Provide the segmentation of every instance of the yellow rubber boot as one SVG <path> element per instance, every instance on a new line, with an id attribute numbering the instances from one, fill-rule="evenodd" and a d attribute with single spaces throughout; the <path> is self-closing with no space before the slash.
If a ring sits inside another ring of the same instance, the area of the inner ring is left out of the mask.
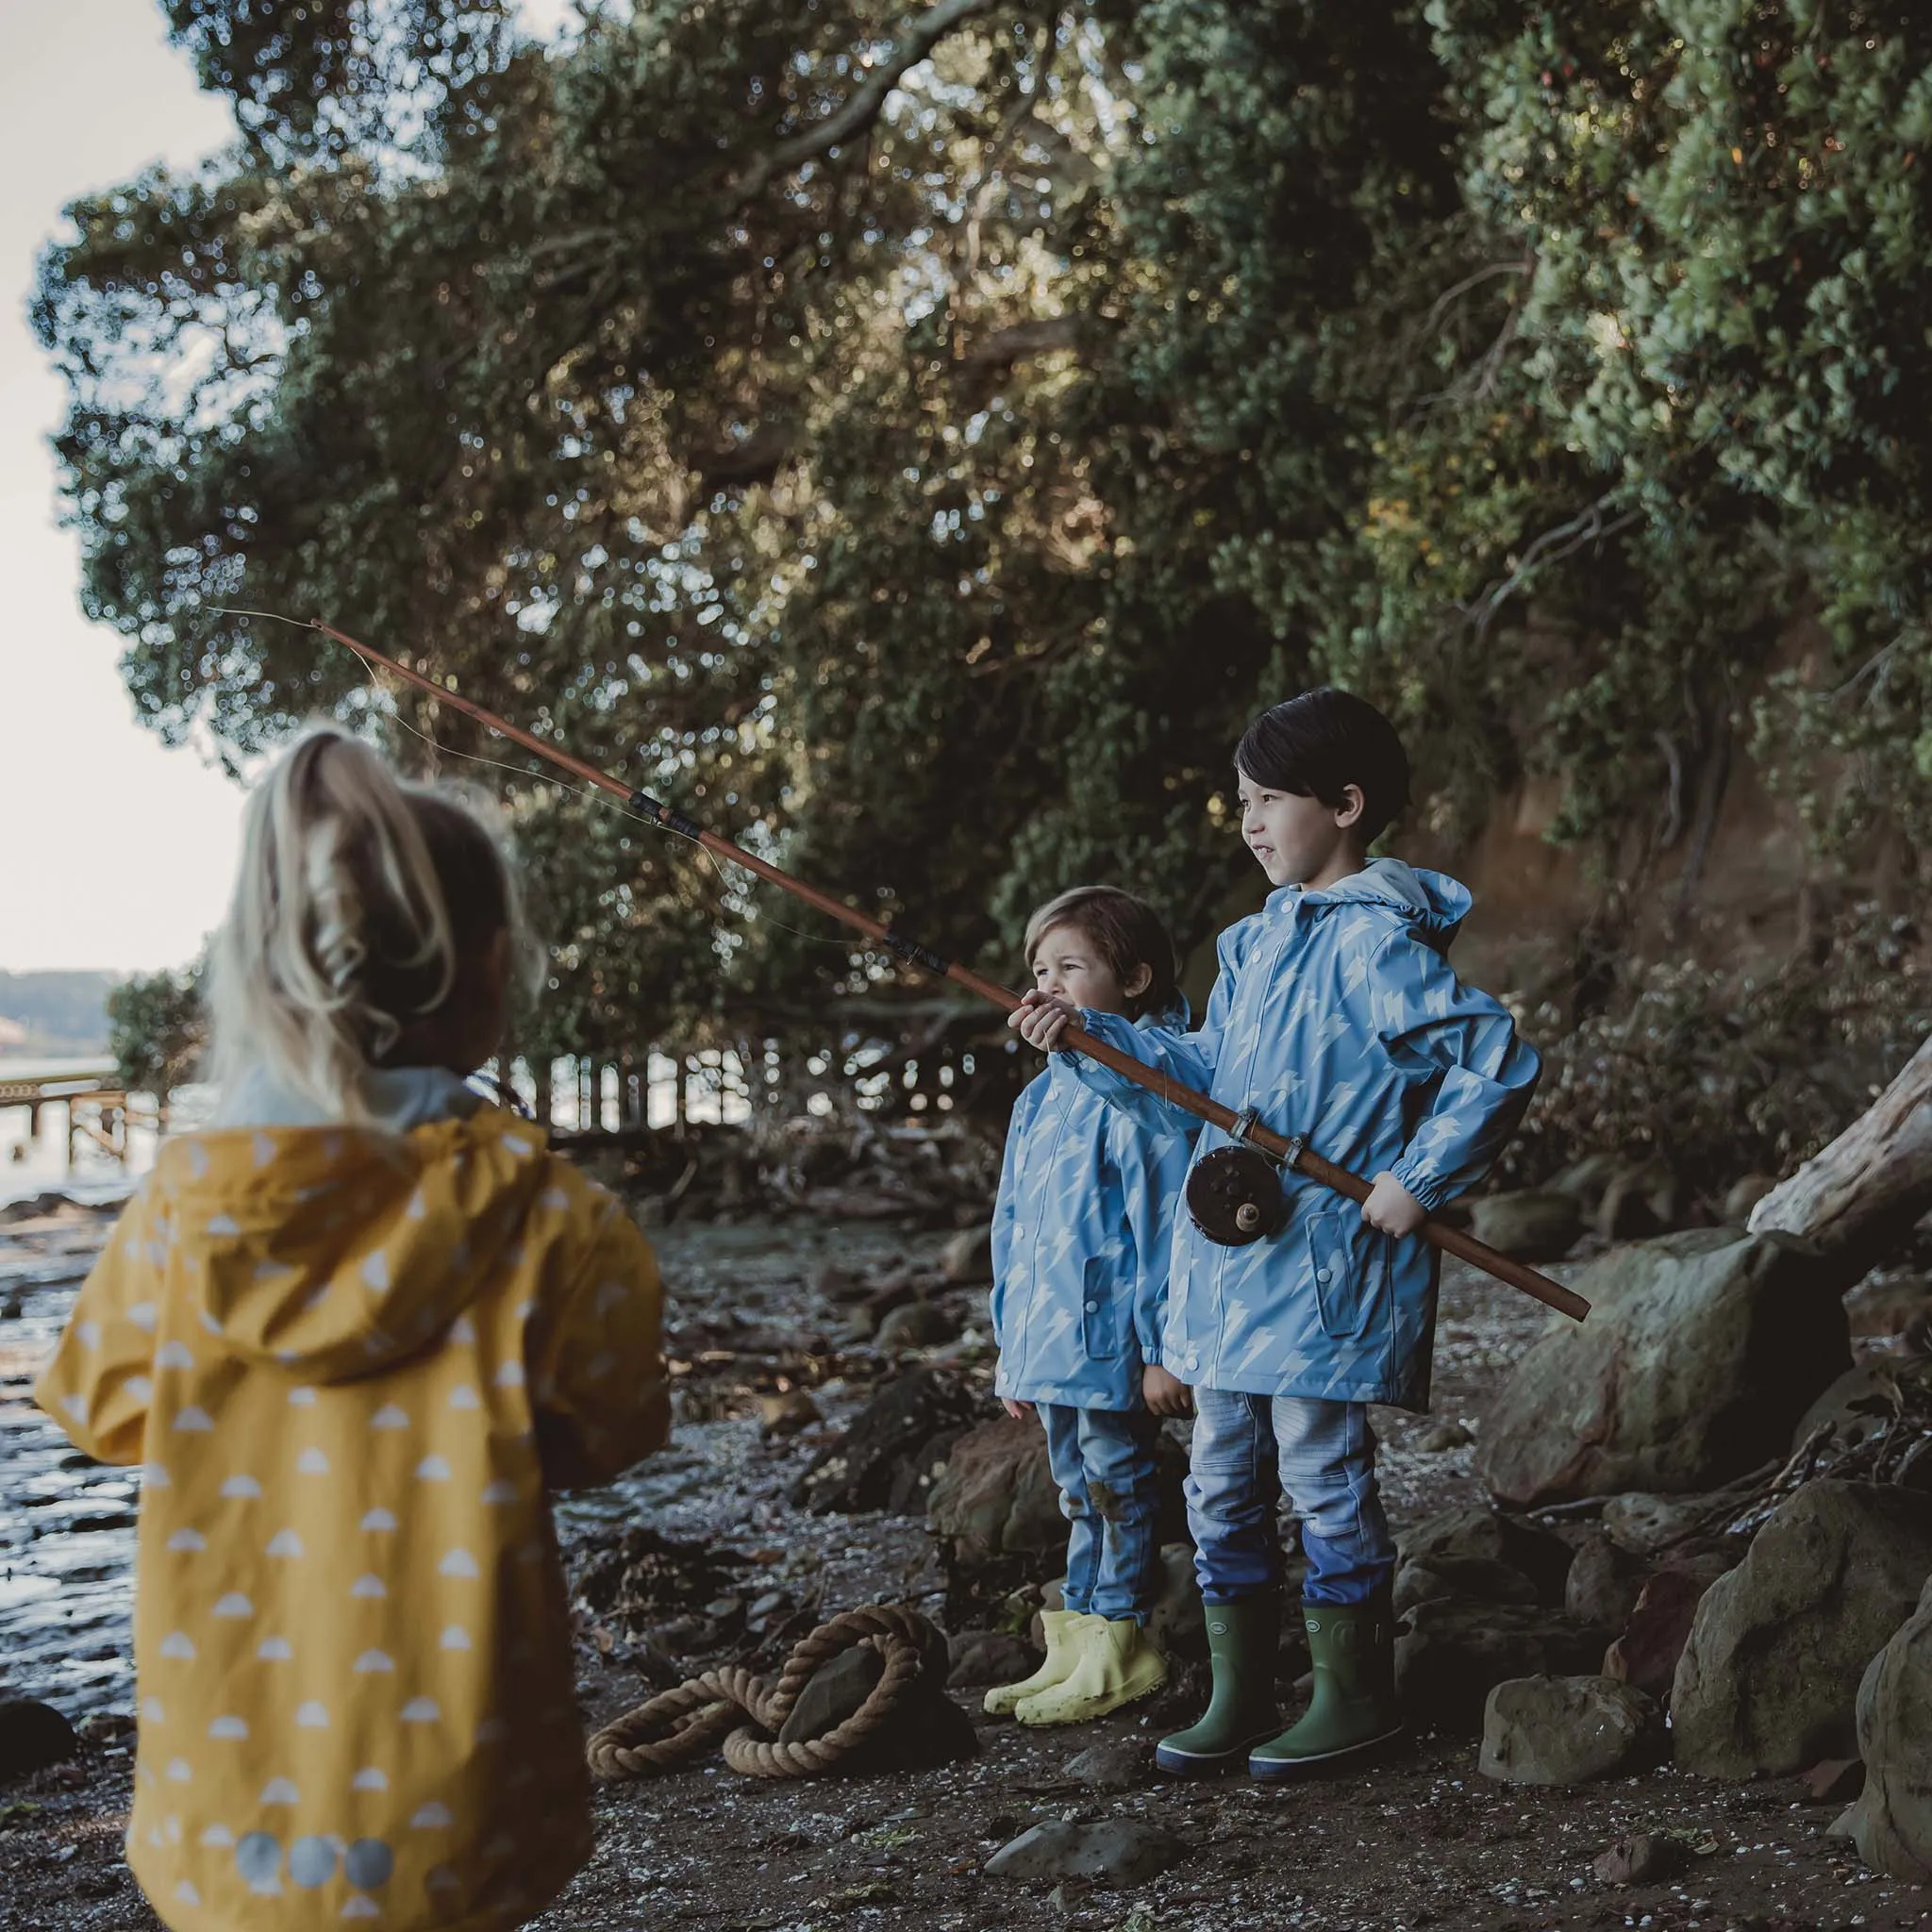
<path id="1" fill-rule="evenodd" d="M 1084 1613 L 1044 1609 L 1041 1614 L 1046 1654 L 1042 1663 L 1032 1675 L 1018 1682 L 990 1689 L 983 1699 L 983 1709 L 989 1716 L 1011 1715 L 1022 1699 L 1044 1691 L 1061 1683 L 1075 1668 L 1077 1627 L 1090 1621 L 1099 1622 Z"/>
<path id="2" fill-rule="evenodd" d="M 1077 1638 L 1074 1669 L 1058 1685 L 1024 1698 L 1014 1712 L 1023 1724 L 1038 1726 L 1081 1723 L 1102 1717 L 1160 1689 L 1168 1679 L 1168 1661 L 1140 1624 L 1130 1619 L 1108 1621 L 1096 1615 L 1088 1617 Z"/>

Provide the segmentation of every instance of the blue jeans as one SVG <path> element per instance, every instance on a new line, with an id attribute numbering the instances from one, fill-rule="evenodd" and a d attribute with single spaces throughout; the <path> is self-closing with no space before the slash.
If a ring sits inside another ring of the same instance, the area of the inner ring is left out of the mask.
<path id="1" fill-rule="evenodd" d="M 1304 1397 L 1276 1397 L 1195 1388 L 1196 1413 L 1186 1490 L 1190 1523 L 1196 1543 L 1196 1574 L 1205 1602 L 1229 1602 L 1279 1585 L 1283 1557 L 1274 1521 L 1277 1493 L 1285 1493 L 1291 1509 L 1302 1521 L 1302 1544 L 1307 1566 L 1303 1596 L 1310 1602 L 1341 1604 L 1364 1602 L 1392 1575 L 1395 1553 L 1375 1481 L 1374 1439 L 1363 1404 Z"/>
<path id="2" fill-rule="evenodd" d="M 1060 1492 L 1060 1507 L 1070 1524 L 1064 1607 L 1069 1611 L 1144 1624 L 1156 1599 L 1158 1579 L 1156 1442 L 1159 1422 L 1144 1410 L 1110 1411 L 1041 1403 L 1036 1407 L 1045 1431 L 1050 1465 Z"/>

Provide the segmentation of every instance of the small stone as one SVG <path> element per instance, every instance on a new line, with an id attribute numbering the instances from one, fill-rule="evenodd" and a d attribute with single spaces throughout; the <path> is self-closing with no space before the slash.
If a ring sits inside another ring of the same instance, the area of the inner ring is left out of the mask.
<path id="1" fill-rule="evenodd" d="M 1688 1848 L 1676 1840 L 1661 1834 L 1637 1833 L 1619 1839 L 1595 1858 L 1592 1869 L 1600 1883 L 1621 1886 L 1668 1878 L 1687 1868 L 1690 1857 Z"/>
<path id="2" fill-rule="evenodd" d="M 1583 1216 L 1574 1196 L 1555 1190 L 1531 1190 L 1482 1197 L 1472 1204 L 1472 1232 L 1474 1238 L 1512 1257 L 1534 1262 L 1559 1260 L 1566 1256 L 1584 1231 Z"/>
<path id="3" fill-rule="evenodd" d="M 861 1645 L 842 1651 L 826 1661 L 809 1678 L 780 1730 L 779 1741 L 788 1743 L 821 1737 L 857 1713 L 884 1675 L 885 1662 L 877 1651 Z"/>
<path id="4" fill-rule="evenodd" d="M 1811 1801 L 1822 1803 L 1846 1803 L 1859 1796 L 1865 1783 L 1865 1766 L 1858 1758 L 1829 1758 L 1819 1761 L 1800 1775 L 1802 1781 Z"/>
<path id="5" fill-rule="evenodd" d="M 1568 1613 L 1585 1623 L 1621 1629 L 1628 1620 L 1649 1574 L 1646 1563 L 1606 1534 L 1596 1534 L 1578 1548 L 1566 1579 L 1564 1607 Z"/>
<path id="6" fill-rule="evenodd" d="M 1774 1177 L 1755 1172 L 1742 1175 L 1727 1190 L 1722 1206 L 1722 1219 L 1727 1224 L 1741 1226 L 1747 1225 L 1752 1211 L 1777 1185 Z"/>
<path id="7" fill-rule="evenodd" d="M 979 1630 L 957 1633 L 949 1646 L 952 1662 L 947 1683 L 953 1689 L 976 1689 L 1018 1682 L 1030 1675 L 1040 1661 L 1040 1651 L 1018 1637 L 1003 1631 Z"/>
<path id="8" fill-rule="evenodd" d="M 1620 1547 L 1635 1556 L 1651 1556 L 1667 1548 L 1720 1514 L 1723 1492 L 1673 1495 L 1633 1491 L 1611 1497 L 1604 1507 L 1601 1519 L 1604 1533 Z"/>
<path id="9" fill-rule="evenodd" d="M 736 1617 L 741 1612 L 743 1606 L 742 1599 L 733 1596 L 725 1596 L 709 1601 L 703 1606 L 704 1614 L 714 1621 L 724 1622 Z"/>
<path id="10" fill-rule="evenodd" d="M 1405 1563 L 1395 1576 L 1392 1592 L 1392 1609 L 1398 1618 L 1423 1603 L 1455 1598 L 1475 1603 L 1538 1604 L 1540 1593 L 1534 1581 L 1515 1567 L 1485 1557 L 1440 1556 L 1430 1560 Z"/>
<path id="11" fill-rule="evenodd" d="M 1662 1736 L 1662 1714 L 1654 1698 L 1604 1676 L 1536 1677 L 1502 1682 L 1491 1689 L 1486 1705 L 1479 1769 L 1488 1777 L 1507 1782 L 1546 1786 L 1568 1786 L 1613 1775 L 1655 1756 Z"/>
<path id="12" fill-rule="evenodd" d="M 826 1263 L 819 1272 L 814 1283 L 815 1291 L 820 1298 L 831 1302 L 844 1302 L 857 1299 L 867 1291 L 852 1271 L 839 1263 Z"/>
<path id="13" fill-rule="evenodd" d="M 1932 1278 L 1921 1273 L 1863 1281 L 1844 1298 L 1852 1335 L 1859 1339 L 1902 1336 L 1932 1309 Z"/>
<path id="14" fill-rule="evenodd" d="M 0 1701 L 0 1782 L 22 1777 L 75 1756 L 79 1740 L 71 1724 L 57 1708 L 37 1700 L 10 1699 Z"/>
<path id="15" fill-rule="evenodd" d="M 903 1350 L 936 1346 L 954 1340 L 959 1330 L 950 1312 L 930 1302 L 914 1300 L 891 1311 L 879 1324 L 876 1334 L 877 1346 L 886 1350 Z"/>
<path id="16" fill-rule="evenodd" d="M 780 1393 L 768 1394 L 760 1397 L 761 1432 L 768 1438 L 790 1437 L 824 1419 L 813 1398 L 804 1391 L 793 1390 Z"/>
<path id="17" fill-rule="evenodd" d="M 1151 1782 L 1152 1756 L 1143 1744 L 1127 1740 L 1115 1740 L 1092 1745 L 1068 1760 L 1063 1768 L 1063 1774 L 1095 1790 L 1118 1792 Z"/>
<path id="18" fill-rule="evenodd" d="M 1498 1683 L 1537 1674 L 1570 1675 L 1599 1668 L 1608 1632 L 1575 1624 L 1561 1613 L 1528 1605 L 1477 1603 L 1450 1598 L 1422 1603 L 1410 1613 L 1407 1627 L 1398 1634 L 1395 1646 L 1398 1690 L 1412 1724 L 1466 1732 L 1481 1731 L 1488 1693 Z"/>
<path id="19" fill-rule="evenodd" d="M 1167 1871 L 1188 1849 L 1180 1838 L 1141 1819 L 1115 1818 L 1083 1825 L 1055 1819 L 1035 1826 L 996 1852 L 984 1868 L 988 1874 L 1018 1879 L 1097 1879 L 1117 1887 L 1141 1884 Z"/>
<path id="20" fill-rule="evenodd" d="M 1662 1700 L 1670 1699 L 1677 1665 L 1688 1641 L 1701 1598 L 1716 1579 L 1734 1565 L 1730 1552 L 1718 1550 L 1672 1561 L 1645 1579 L 1621 1633 L 1605 1652 L 1604 1674 L 1633 1685 Z"/>
<path id="21" fill-rule="evenodd" d="M 979 1285 L 992 1280 L 991 1247 L 991 1227 L 990 1224 L 964 1230 L 951 1238 L 941 1252 L 940 1266 L 946 1281 L 957 1286 Z"/>
<path id="22" fill-rule="evenodd" d="M 1194 1571 L 1194 1552 L 1191 1545 L 1178 1542 L 1162 1545 L 1159 1552 L 1161 1573 L 1147 1625 L 1148 1635 L 1156 1646 L 1167 1655 L 1199 1656 L 1206 1652 L 1206 1619 Z"/>
<path id="23" fill-rule="evenodd" d="M 1530 1579 L 1539 1600 L 1554 1607 L 1561 1602 L 1573 1551 L 1562 1538 L 1524 1520 L 1486 1507 L 1474 1506 L 1446 1510 L 1425 1520 L 1399 1538 L 1399 1564 L 1419 1563 L 1442 1575 L 1454 1574 L 1451 1565 L 1467 1560 L 1482 1560 L 1512 1570 Z"/>
<path id="24" fill-rule="evenodd" d="M 1475 1439 L 1473 1433 L 1457 1420 L 1444 1418 L 1431 1424 L 1409 1438 L 1407 1446 L 1419 1453 L 1434 1455 L 1445 1453 L 1472 1444 Z"/>

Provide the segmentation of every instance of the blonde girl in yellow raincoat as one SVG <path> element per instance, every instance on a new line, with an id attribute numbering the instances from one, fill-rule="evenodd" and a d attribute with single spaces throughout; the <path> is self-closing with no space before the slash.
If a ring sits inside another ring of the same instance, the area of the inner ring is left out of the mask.
<path id="1" fill-rule="evenodd" d="M 385 1932 L 508 1927 L 531 1917 L 563 1888 L 591 1849 L 587 1776 L 574 1694 L 568 1609 L 546 1489 L 609 1478 L 666 1439 L 668 1408 L 654 1257 L 617 1202 L 547 1150 L 540 1129 L 482 1101 L 461 1078 L 495 1050 L 518 930 L 511 874 L 482 823 L 454 801 L 401 782 L 367 746 L 322 728 L 286 754 L 250 801 L 240 879 L 212 962 L 210 1002 L 221 1108 L 215 1127 L 166 1142 L 83 1289 L 36 1396 L 87 1455 L 142 1467 L 135 1631 L 140 1727 L 129 1863 L 160 1918 L 176 1932 L 304 1931 L 365 1919 Z"/>

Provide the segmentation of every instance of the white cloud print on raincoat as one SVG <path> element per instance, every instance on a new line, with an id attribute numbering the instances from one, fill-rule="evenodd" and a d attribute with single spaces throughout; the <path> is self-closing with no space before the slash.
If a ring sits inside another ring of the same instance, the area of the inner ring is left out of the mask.
<path id="1" fill-rule="evenodd" d="M 1499 1001 L 1458 981 L 1444 954 L 1472 900 L 1458 881 L 1385 858 L 1322 891 L 1285 886 L 1219 940 L 1220 974 L 1200 1030 L 1191 1033 L 1138 1028 L 1109 1015 L 1083 1011 L 1080 1024 L 1112 1044 L 1284 1134 L 1304 1134 L 1311 1150 L 1367 1177 L 1387 1170 L 1431 1212 L 1482 1177 L 1522 1116 L 1541 1067 Z M 1222 1247 L 1182 1214 L 1175 1218 L 1162 1364 L 1187 1384 L 1238 1391 L 1426 1407 L 1437 1297 L 1438 1252 L 1417 1236 L 1395 1240 L 1366 1225 L 1357 1205 L 1293 1173 L 1283 1177 L 1289 1218 L 1279 1233 L 1245 1247 Z M 1076 1054 L 1061 1056 L 1083 1084 L 1150 1125 L 1176 1115 L 1150 1092 Z M 1228 1140 L 1210 1126 L 1199 1139 L 1196 1158 Z"/>
<path id="2" fill-rule="evenodd" d="M 1069 1056 L 1057 1055 L 1018 1097 L 1010 1122 L 992 1225 L 992 1319 L 999 1354 L 995 1392 L 1014 1400 L 1122 1412 L 1140 1405 L 1142 1366 L 1163 1364 L 1161 1350 L 1173 1222 L 1180 1204 L 1197 1121 L 1161 1112 L 1145 1120 L 1110 1107 L 1075 1078 Z M 1138 1026 L 1185 1027 L 1190 1012 L 1184 1002 Z M 1117 1024 L 1130 1034 L 1137 1026 L 1122 1017 Z"/>

